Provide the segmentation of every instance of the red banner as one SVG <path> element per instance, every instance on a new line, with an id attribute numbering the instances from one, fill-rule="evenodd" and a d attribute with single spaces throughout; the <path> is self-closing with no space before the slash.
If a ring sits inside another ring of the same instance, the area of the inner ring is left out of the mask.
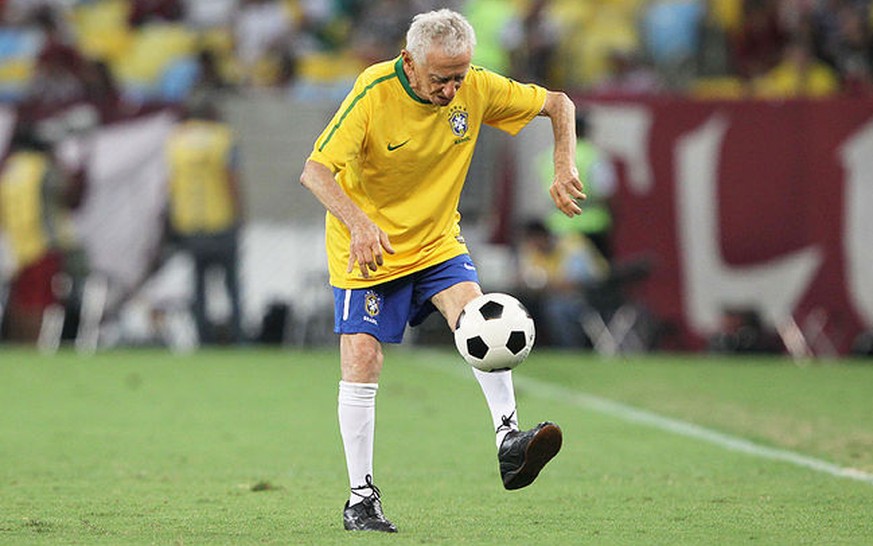
<path id="1" fill-rule="evenodd" d="M 592 138 L 614 159 L 622 180 L 616 202 L 615 244 L 618 258 L 649 254 L 655 259 L 652 275 L 638 286 L 638 295 L 663 322 L 676 328 L 666 348 L 699 350 L 719 327 L 724 308 L 753 308 L 775 329 L 797 324 L 815 353 L 847 352 L 856 336 L 873 325 L 873 145 L 873 100 L 858 100 L 767 102 L 697 102 L 682 100 L 629 101 L 596 99 L 582 101 L 590 111 Z"/>

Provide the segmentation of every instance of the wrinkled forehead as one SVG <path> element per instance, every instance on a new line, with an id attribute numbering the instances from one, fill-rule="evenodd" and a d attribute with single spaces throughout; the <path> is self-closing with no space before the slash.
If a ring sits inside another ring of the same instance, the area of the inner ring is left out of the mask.
<path id="1" fill-rule="evenodd" d="M 451 55 L 439 48 L 433 48 L 428 54 L 423 67 L 429 76 L 440 78 L 451 78 L 465 75 L 470 67 L 472 52 Z"/>

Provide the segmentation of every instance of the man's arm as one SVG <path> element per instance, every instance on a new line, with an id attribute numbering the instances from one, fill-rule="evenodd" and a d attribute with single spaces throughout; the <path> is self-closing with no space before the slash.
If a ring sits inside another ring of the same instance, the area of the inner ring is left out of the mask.
<path id="1" fill-rule="evenodd" d="M 576 137 L 575 130 L 575 105 L 564 92 L 548 91 L 541 114 L 550 118 L 554 137 L 554 164 L 555 178 L 549 189 L 550 194 L 558 209 L 569 217 L 581 214 L 582 210 L 577 201 L 586 199 L 575 162 Z"/>
<path id="2" fill-rule="evenodd" d="M 394 253 L 386 233 L 375 224 L 346 194 L 336 181 L 330 169 L 315 161 L 307 160 L 300 178 L 300 183 L 312 192 L 328 211 L 342 222 L 349 230 L 351 237 L 349 262 L 347 271 L 351 272 L 357 262 L 363 277 L 369 278 L 369 270 L 374 271 L 383 264 L 383 250 L 390 254 Z"/>

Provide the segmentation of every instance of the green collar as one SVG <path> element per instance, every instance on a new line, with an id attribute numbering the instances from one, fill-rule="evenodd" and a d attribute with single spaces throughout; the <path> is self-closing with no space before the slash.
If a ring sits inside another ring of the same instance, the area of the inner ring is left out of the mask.
<path id="1" fill-rule="evenodd" d="M 404 89 L 411 98 L 420 103 L 425 104 L 431 104 L 430 102 L 422 99 L 413 91 L 403 68 L 402 56 L 397 59 L 395 63 L 395 72 Z"/>

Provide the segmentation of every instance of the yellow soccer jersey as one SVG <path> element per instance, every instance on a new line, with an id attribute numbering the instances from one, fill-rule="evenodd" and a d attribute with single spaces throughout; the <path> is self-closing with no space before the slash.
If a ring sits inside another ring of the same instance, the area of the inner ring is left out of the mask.
<path id="1" fill-rule="evenodd" d="M 477 66 L 471 68 L 452 102 L 444 108 L 422 100 L 412 91 L 399 58 L 373 65 L 363 72 L 331 121 L 317 140 L 309 159 L 327 166 L 348 196 L 388 235 L 395 254 L 385 254 L 385 264 L 365 280 L 357 268 L 347 274 L 350 234 L 340 220 L 328 212 L 326 220 L 326 241 L 331 285 L 341 288 L 361 288 L 396 279 L 467 252 L 460 234 L 458 203 L 482 124 L 487 124 L 514 135 L 540 113 L 545 102 L 546 89 L 532 84 L 521 84 Z"/>

